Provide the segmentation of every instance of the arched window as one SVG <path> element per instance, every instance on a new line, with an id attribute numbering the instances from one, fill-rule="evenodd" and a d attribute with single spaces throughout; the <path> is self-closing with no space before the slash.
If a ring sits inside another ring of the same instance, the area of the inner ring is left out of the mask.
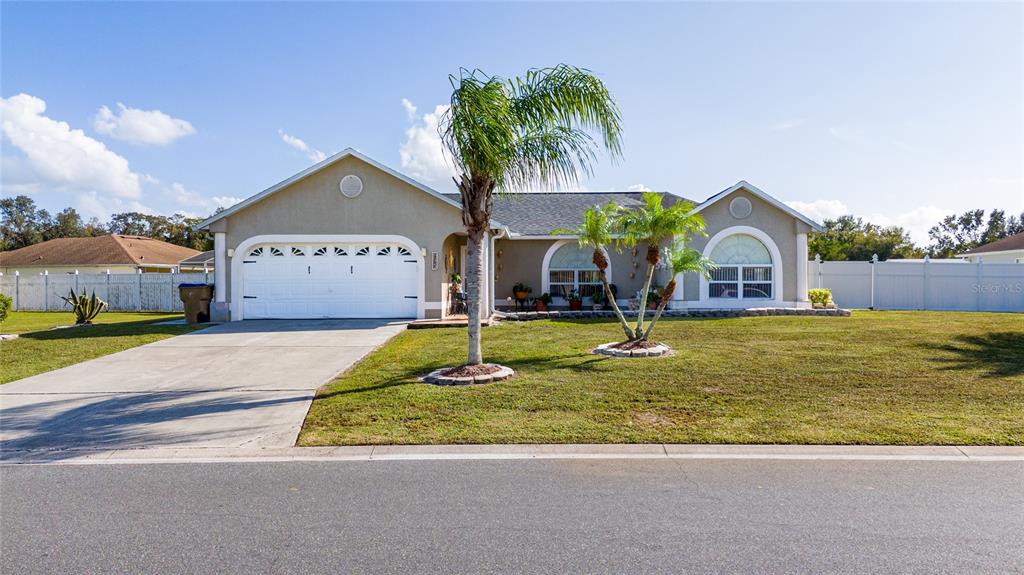
<path id="1" fill-rule="evenodd" d="M 554 298 L 566 298 L 573 290 L 578 291 L 581 297 L 589 297 L 602 290 L 602 285 L 599 277 L 597 268 L 593 263 L 593 250 L 589 248 L 580 248 L 576 243 L 572 242 L 559 247 L 550 258 L 548 269 L 550 295 Z"/>
<path id="2" fill-rule="evenodd" d="M 760 299 L 771 299 L 773 295 L 773 263 L 769 251 L 761 241 L 747 234 L 735 234 L 725 238 L 716 245 L 710 255 L 710 259 L 715 263 L 716 267 L 709 282 L 709 298 Z"/>

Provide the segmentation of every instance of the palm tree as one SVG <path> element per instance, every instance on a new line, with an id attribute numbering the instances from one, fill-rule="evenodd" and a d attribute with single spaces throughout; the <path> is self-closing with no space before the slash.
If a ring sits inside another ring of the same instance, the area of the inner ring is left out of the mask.
<path id="1" fill-rule="evenodd" d="M 572 185 L 578 181 L 580 173 L 591 174 L 591 163 L 596 161 L 596 142 L 589 132 L 597 132 L 603 146 L 614 159 L 621 154 L 621 131 L 619 111 L 606 86 L 588 70 L 562 64 L 551 68 L 529 70 L 524 76 L 507 80 L 475 70 L 462 69 L 458 76 L 449 76 L 453 89 L 450 106 L 440 122 L 439 132 L 459 174 L 455 181 L 461 195 L 462 219 L 467 231 L 467 275 L 465 282 L 468 310 L 468 366 L 482 363 L 480 336 L 480 284 L 483 274 L 482 243 L 489 226 L 494 191 L 509 193 L 533 186 Z"/>
<path id="2" fill-rule="evenodd" d="M 711 260 L 705 257 L 698 251 L 687 247 L 684 238 L 677 238 L 667 250 L 666 257 L 667 263 L 672 273 L 671 279 L 661 291 L 659 305 L 645 332 L 638 339 L 647 340 L 673 294 L 676 288 L 676 276 L 683 273 L 690 272 L 697 273 L 707 278 L 715 267 Z M 641 309 L 641 314 L 645 313 Z"/>
<path id="3" fill-rule="evenodd" d="M 646 282 L 640 298 L 640 310 L 634 332 L 637 338 L 644 334 L 643 325 L 648 294 L 652 283 L 655 270 L 661 262 L 661 246 L 670 241 L 681 239 L 685 242 L 693 233 L 706 235 L 703 218 L 698 214 L 692 213 L 695 204 L 687 201 L 679 202 L 667 207 L 663 205 L 662 195 L 654 192 L 645 192 L 642 196 L 643 205 L 635 209 L 624 210 L 618 219 L 618 226 L 622 236 L 622 242 L 631 247 L 644 242 L 647 247 L 646 260 L 648 264 Z"/>
<path id="4" fill-rule="evenodd" d="M 622 208 L 613 201 L 610 201 L 603 206 L 590 208 L 584 212 L 584 222 L 574 230 L 555 230 L 552 234 L 569 234 L 577 236 L 579 245 L 583 247 L 589 247 L 593 249 L 592 261 L 598 269 L 598 274 L 603 286 L 604 292 L 615 313 L 626 336 L 627 340 L 633 340 L 635 336 L 617 303 L 607 278 L 607 268 L 609 264 L 606 256 L 607 250 L 613 246 L 618 250 L 618 245 L 614 240 L 613 231 Z"/>

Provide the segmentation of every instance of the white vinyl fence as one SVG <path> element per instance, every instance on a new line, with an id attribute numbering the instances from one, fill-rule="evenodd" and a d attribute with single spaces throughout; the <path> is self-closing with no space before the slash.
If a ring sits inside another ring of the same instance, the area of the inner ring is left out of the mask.
<path id="1" fill-rule="evenodd" d="M 61 298 L 68 295 L 72 288 L 77 293 L 95 294 L 107 302 L 109 311 L 184 311 L 178 293 L 178 286 L 183 283 L 212 283 L 213 277 L 212 273 L 142 273 L 86 274 L 6 275 L 0 276 L 0 292 L 12 297 L 14 310 L 60 311 L 70 309 Z"/>
<path id="2" fill-rule="evenodd" d="M 821 261 L 817 258 L 808 263 L 808 283 L 810 288 L 829 288 L 837 304 L 844 308 L 870 308 L 888 310 L 932 310 L 1024 312 L 1024 264 L 914 261 Z"/>

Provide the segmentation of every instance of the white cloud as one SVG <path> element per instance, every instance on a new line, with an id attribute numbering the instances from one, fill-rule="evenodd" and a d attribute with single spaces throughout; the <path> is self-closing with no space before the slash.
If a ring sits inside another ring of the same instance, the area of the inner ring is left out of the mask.
<path id="1" fill-rule="evenodd" d="M 195 129 L 190 122 L 182 119 L 174 118 L 158 110 L 144 110 L 128 107 L 121 103 L 117 103 L 118 113 L 113 112 L 106 106 L 102 106 L 94 117 L 93 124 L 95 131 L 113 138 L 135 144 L 154 145 L 166 145 L 178 139 L 196 133 Z"/>
<path id="2" fill-rule="evenodd" d="M 793 119 L 789 119 L 780 121 L 770 126 L 770 130 L 775 131 L 783 131 L 795 128 L 801 126 L 806 123 L 807 119 L 805 118 L 797 118 Z"/>
<path id="3" fill-rule="evenodd" d="M 286 144 L 295 149 L 306 154 L 309 159 L 316 163 L 323 161 L 326 157 L 325 153 L 319 150 L 310 147 L 304 140 L 286 133 L 279 128 L 278 133 L 281 138 Z"/>
<path id="4" fill-rule="evenodd" d="M 77 209 L 86 219 L 96 217 L 105 221 L 112 213 L 137 212 L 156 215 L 158 212 L 136 200 L 125 200 L 121 198 L 103 196 L 94 191 L 79 192 Z"/>
<path id="5" fill-rule="evenodd" d="M 627 192 L 643 192 L 651 190 L 649 187 L 643 184 L 634 184 L 627 187 Z"/>
<path id="6" fill-rule="evenodd" d="M 164 189 L 165 194 L 169 196 L 176 206 L 175 212 L 184 214 L 190 217 L 205 217 L 211 214 L 218 208 L 227 208 L 241 201 L 242 198 L 222 196 L 207 197 L 195 191 L 187 189 L 183 184 L 175 182 Z"/>
<path id="7" fill-rule="evenodd" d="M 834 219 L 851 213 L 847 205 L 839 200 L 816 200 L 812 202 L 792 201 L 785 202 L 788 206 L 822 224 L 826 219 Z"/>
<path id="8" fill-rule="evenodd" d="M 37 183 L 52 188 L 80 191 L 90 191 L 103 196 L 113 196 L 118 198 L 137 199 L 141 196 L 140 176 L 132 172 L 126 159 L 106 148 L 104 144 L 88 136 L 81 129 L 72 129 L 69 124 L 45 116 L 46 104 L 42 99 L 24 93 L 0 100 L 0 121 L 3 133 L 12 145 L 23 152 Z"/>
<path id="9" fill-rule="evenodd" d="M 915 208 L 907 212 L 892 214 L 877 212 L 866 214 L 854 213 L 843 201 L 822 199 L 811 202 L 793 201 L 784 202 L 789 206 L 816 221 L 822 223 L 827 219 L 835 219 L 843 215 L 852 215 L 863 218 L 864 221 L 883 227 L 896 226 L 902 227 L 910 236 L 913 242 L 921 247 L 929 244 L 928 231 L 947 215 L 955 211 L 934 206 L 924 206 Z"/>
<path id="10" fill-rule="evenodd" d="M 416 107 L 404 98 L 402 104 L 410 118 L 411 125 L 406 131 L 406 140 L 399 147 L 401 169 L 415 179 L 435 186 L 447 188 L 451 188 L 451 178 L 456 175 L 455 166 L 440 138 L 438 131 L 438 124 L 442 116 L 448 109 L 449 105 L 437 105 L 433 112 L 424 114 L 420 117 L 416 117 Z"/>
<path id="11" fill-rule="evenodd" d="M 866 221 L 882 226 L 900 226 L 909 234 L 914 243 L 920 246 L 929 245 L 928 230 L 938 224 L 946 216 L 955 212 L 954 210 L 944 209 L 934 206 L 922 206 L 906 212 L 892 216 L 880 213 L 874 213 L 865 217 Z"/>
<path id="12" fill-rule="evenodd" d="M 408 120 L 411 122 L 415 121 L 416 117 L 417 108 L 413 103 L 404 97 L 401 101 L 402 106 L 406 112 Z"/>

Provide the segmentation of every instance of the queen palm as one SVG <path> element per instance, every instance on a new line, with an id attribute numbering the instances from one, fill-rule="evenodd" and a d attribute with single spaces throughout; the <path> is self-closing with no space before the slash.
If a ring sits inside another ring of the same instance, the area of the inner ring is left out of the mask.
<path id="1" fill-rule="evenodd" d="M 551 68 L 529 70 L 524 76 L 508 80 L 479 71 L 462 69 L 458 76 L 449 76 L 453 89 L 450 106 L 440 122 L 439 132 L 458 172 L 455 182 L 461 195 L 462 219 L 467 231 L 467 272 L 465 282 L 468 310 L 468 366 L 482 363 L 480 336 L 480 284 L 483 274 L 482 243 L 490 222 L 493 193 L 511 193 L 536 186 L 559 186 L 576 184 L 581 173 L 590 175 L 598 144 L 590 132 L 597 134 L 603 147 L 614 158 L 621 154 L 621 131 L 619 111 L 605 85 L 588 70 L 562 64 Z"/>

